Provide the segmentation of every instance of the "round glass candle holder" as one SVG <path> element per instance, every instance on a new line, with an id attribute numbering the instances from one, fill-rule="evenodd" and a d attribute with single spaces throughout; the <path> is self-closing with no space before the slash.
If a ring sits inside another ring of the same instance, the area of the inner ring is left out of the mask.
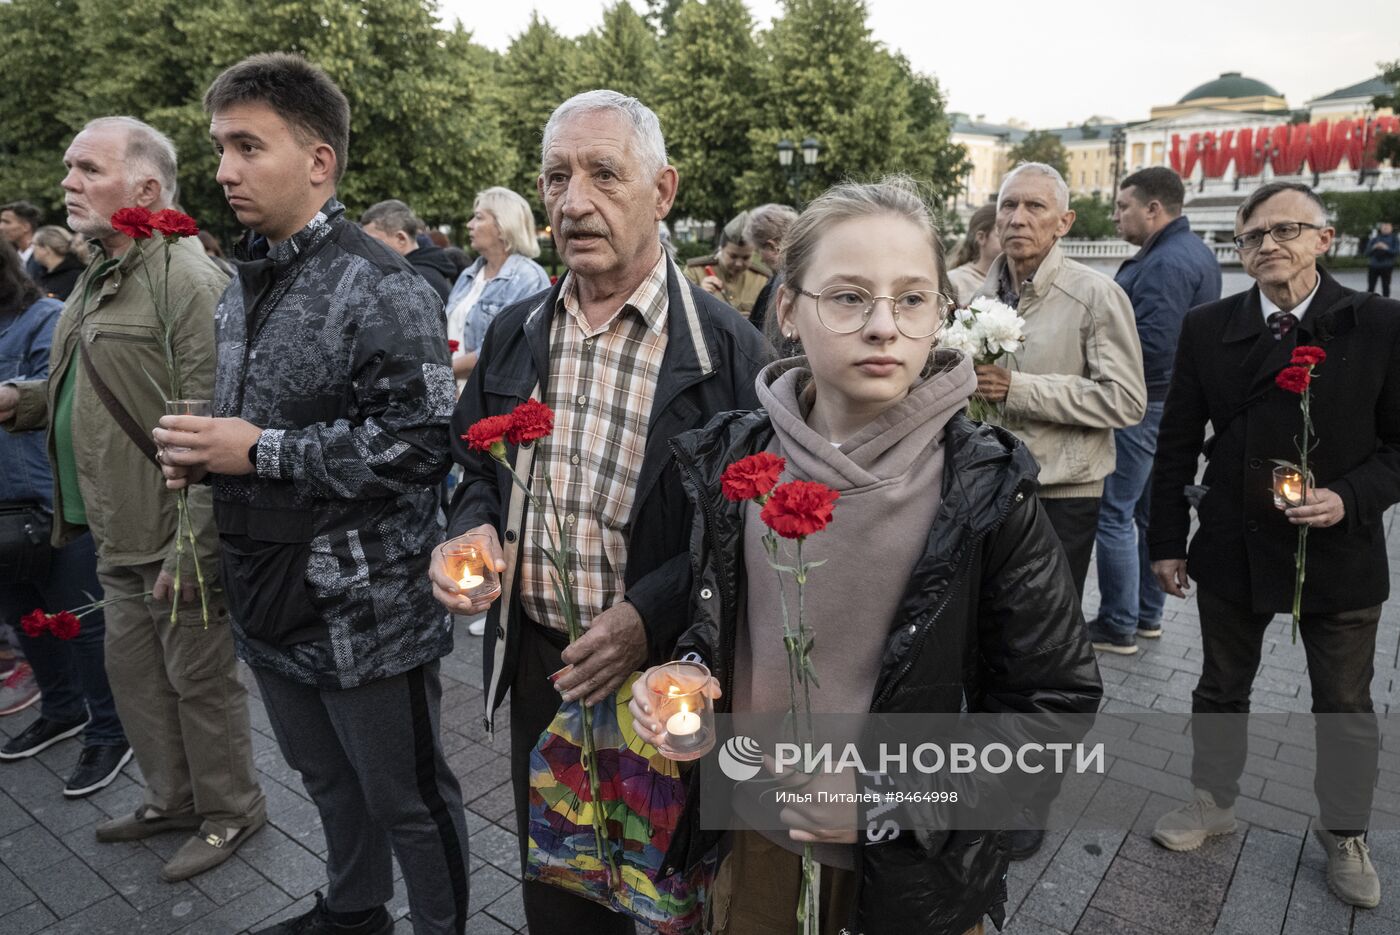
<path id="1" fill-rule="evenodd" d="M 1276 509 L 1283 510 L 1303 505 L 1305 501 L 1305 486 L 1302 474 L 1292 467 L 1280 465 L 1274 468 L 1272 474 L 1272 487 L 1273 503 Z"/>
<path id="2" fill-rule="evenodd" d="M 212 402 L 208 399 L 169 399 L 164 401 L 165 413 L 169 415 L 207 417 L 212 417 Z M 191 450 L 183 446 L 169 446 L 169 450 L 173 452 L 186 452 Z"/>
<path id="3" fill-rule="evenodd" d="M 165 400 L 165 411 L 167 415 L 173 415 L 207 417 L 212 417 L 212 402 L 208 399 L 175 399 L 173 400 Z"/>
<path id="4" fill-rule="evenodd" d="M 646 688 L 650 696 L 654 715 L 664 734 L 657 748 L 666 758 L 675 761 L 690 761 L 705 755 L 713 748 L 716 739 L 712 701 L 705 691 L 711 676 L 707 666 L 695 661 L 676 661 L 658 667 L 649 675 Z"/>
<path id="5" fill-rule="evenodd" d="M 493 565 L 489 560 L 485 536 L 468 534 L 447 541 L 441 552 L 444 571 L 454 581 L 461 592 L 474 601 L 489 599 L 500 593 L 500 581 Z"/>

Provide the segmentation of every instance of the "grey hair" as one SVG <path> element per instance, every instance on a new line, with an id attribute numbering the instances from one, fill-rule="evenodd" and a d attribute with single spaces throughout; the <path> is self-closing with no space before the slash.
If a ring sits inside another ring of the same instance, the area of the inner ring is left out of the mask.
<path id="1" fill-rule="evenodd" d="M 658 117 L 652 110 L 635 98 L 610 90 L 598 89 L 580 93 L 560 104 L 553 112 L 544 127 L 541 146 L 541 161 L 560 125 L 577 116 L 601 111 L 615 113 L 625 118 L 633 128 L 634 145 L 645 169 L 651 174 L 659 173 L 667 164 L 666 146 Z"/>
<path id="2" fill-rule="evenodd" d="M 403 232 L 411 238 L 416 237 L 423 229 L 423 223 L 403 201 L 396 199 L 389 199 L 377 203 L 368 208 L 360 217 L 361 226 L 373 224 L 388 234 Z"/>
<path id="3" fill-rule="evenodd" d="M 744 237 L 747 242 L 758 247 L 771 241 L 780 247 L 788 229 L 798 216 L 797 211 L 788 205 L 773 203 L 767 203 L 751 210 L 745 228 Z"/>
<path id="4" fill-rule="evenodd" d="M 178 162 L 175 146 L 167 136 L 147 123 L 130 116 L 110 116 L 92 119 L 83 127 L 83 133 L 90 130 L 123 129 L 128 133 L 124 157 L 129 184 L 133 186 L 147 177 L 154 177 L 161 185 L 161 194 L 157 206 L 170 207 L 178 202 Z"/>
<path id="5" fill-rule="evenodd" d="M 1024 162 L 1019 164 L 1008 173 L 1003 179 L 999 189 L 997 203 L 999 207 L 1008 184 L 1019 175 L 1025 173 L 1038 175 L 1051 179 L 1055 185 L 1056 203 L 1061 212 L 1069 210 L 1070 195 L 1068 186 L 1060 172 L 1052 166 L 1045 163 L 1035 162 Z"/>
<path id="6" fill-rule="evenodd" d="M 1328 208 L 1317 193 L 1308 185 L 1301 183 L 1279 182 L 1275 181 L 1261 186 L 1249 194 L 1237 211 L 1237 224 L 1241 225 L 1247 222 L 1263 203 L 1277 195 L 1287 192 L 1294 192 L 1304 195 L 1311 203 L 1316 212 L 1316 218 L 1321 225 L 1328 226 Z"/>

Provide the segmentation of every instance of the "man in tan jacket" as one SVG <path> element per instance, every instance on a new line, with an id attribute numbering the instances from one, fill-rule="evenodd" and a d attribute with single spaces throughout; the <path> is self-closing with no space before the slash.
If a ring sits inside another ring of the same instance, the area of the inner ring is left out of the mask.
<path id="1" fill-rule="evenodd" d="M 1114 429 L 1136 425 L 1144 415 L 1147 398 L 1138 336 L 1130 300 L 1112 279 L 1066 257 L 1057 242 L 1073 224 L 1075 214 L 1068 206 L 1068 188 L 1053 166 L 1029 162 L 1015 168 L 1003 181 L 998 200 L 997 229 L 1004 253 L 994 261 L 978 294 L 991 296 L 1017 309 L 1025 321 L 1025 345 L 1008 360 L 1008 367 L 978 365 L 978 394 L 998 404 L 1001 423 L 1025 442 L 1041 466 L 1039 496 L 1065 548 L 1081 598 L 1093 547 L 1104 480 L 1115 468 Z"/>
<path id="2" fill-rule="evenodd" d="M 979 395 L 997 404 L 999 422 L 1024 441 L 1040 465 L 1039 498 L 1067 555 L 1076 588 L 1081 598 L 1096 534 L 1104 479 L 1114 471 L 1116 454 L 1113 430 L 1137 424 L 1145 415 L 1147 395 L 1135 317 L 1128 297 L 1113 280 L 1065 257 L 1058 243 L 1074 223 L 1067 186 L 1057 169 L 1039 162 L 1017 166 L 1003 181 L 998 199 L 996 229 L 1004 251 L 992 264 L 978 295 L 988 295 L 1016 308 L 1025 321 L 1023 347 L 1008 359 L 1008 367 L 977 365 Z M 1059 783 L 1026 805 L 1025 827 L 1006 834 L 1007 851 L 1012 860 L 1026 859 L 1037 851 L 1044 839 L 1044 817 Z"/>
<path id="3" fill-rule="evenodd" d="M 48 428 L 48 456 L 55 467 L 53 542 L 59 546 L 90 528 L 97 547 L 99 579 L 107 599 L 130 597 L 106 607 L 106 666 L 119 713 L 147 786 L 143 802 L 133 813 L 97 825 L 100 842 L 132 841 L 171 831 L 193 832 L 160 873 L 170 883 L 222 864 L 265 820 L 265 803 L 252 766 L 247 694 L 239 680 L 222 591 L 217 588 L 216 537 L 208 488 L 192 490 L 188 499 L 209 600 L 209 620 L 205 626 L 188 547 L 184 549 L 179 614 L 171 620 L 177 552 L 177 506 L 156 465 L 139 446 L 164 413 L 164 401 L 153 381 L 167 382 L 162 326 L 150 296 L 167 294 L 185 396 L 210 398 L 214 372 L 214 309 L 227 280 L 190 237 L 170 247 L 168 292 L 161 237 L 136 241 L 114 230 L 109 218 L 121 207 L 167 208 L 175 201 L 176 152 L 165 135 L 130 117 L 92 120 L 74 139 L 63 159 L 68 172 L 63 182 L 71 229 L 95 240 L 96 256 L 75 286 L 55 329 L 49 379 L 0 385 L 0 425 L 11 432 Z"/>

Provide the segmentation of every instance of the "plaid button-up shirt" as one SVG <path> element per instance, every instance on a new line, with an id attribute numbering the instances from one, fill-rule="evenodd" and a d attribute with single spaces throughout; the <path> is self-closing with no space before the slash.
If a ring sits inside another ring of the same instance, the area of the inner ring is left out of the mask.
<path id="1" fill-rule="evenodd" d="M 648 423 L 667 342 L 667 258 L 664 253 L 647 278 L 604 325 L 590 328 L 577 298 L 575 277 L 568 273 L 551 321 L 549 379 L 543 401 L 556 413 L 553 434 L 541 440 L 532 466 L 531 488 L 546 504 L 545 512 L 531 511 L 526 518 L 521 555 L 521 601 L 526 615 L 547 627 L 564 630 L 566 622 L 553 588 L 551 567 L 539 545 L 548 545 L 553 513 L 546 498 L 545 477 L 549 478 L 565 532 L 577 554 L 570 573 L 583 627 L 623 597 L 628 527 L 645 452 Z"/>

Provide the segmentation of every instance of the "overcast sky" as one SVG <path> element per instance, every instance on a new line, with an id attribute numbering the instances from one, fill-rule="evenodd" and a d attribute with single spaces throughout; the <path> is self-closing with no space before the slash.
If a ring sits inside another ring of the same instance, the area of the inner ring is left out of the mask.
<path id="1" fill-rule="evenodd" d="M 1239 71 L 1273 85 L 1296 109 L 1309 99 L 1374 76 L 1377 61 L 1400 59 L 1400 0 L 1353 0 L 1332 4 L 1309 0 L 1158 0 L 1148 3 L 1113 0 L 955 0 L 867 0 L 875 38 L 903 52 L 919 70 L 937 76 L 951 108 L 998 122 L 1014 117 L 1042 127 L 1076 124 L 1095 114 L 1125 120 L 1146 119 L 1152 105 L 1176 102 L 1185 92 L 1225 71 Z M 501 50 L 524 28 L 534 8 L 564 34 L 579 35 L 598 25 L 608 0 L 439 0 L 444 22 L 460 19 L 482 44 Z M 781 8 L 777 0 L 747 0 L 757 24 L 765 27 Z M 640 12 L 646 0 L 630 0 Z"/>

